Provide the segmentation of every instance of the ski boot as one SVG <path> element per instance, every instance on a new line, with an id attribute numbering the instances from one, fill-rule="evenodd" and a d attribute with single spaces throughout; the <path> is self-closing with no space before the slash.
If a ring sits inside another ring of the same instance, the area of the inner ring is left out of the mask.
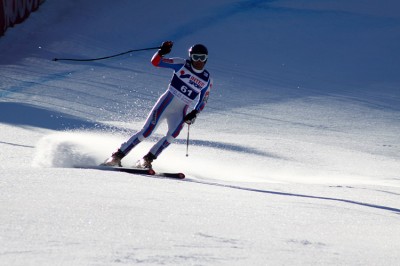
<path id="1" fill-rule="evenodd" d="M 143 159 L 138 160 L 135 166 L 136 168 L 147 169 L 152 169 L 152 162 L 157 158 L 153 154 L 149 152 L 149 153 L 142 158 Z"/>
<path id="2" fill-rule="evenodd" d="M 125 155 L 119 148 L 116 152 L 112 153 L 111 157 L 108 158 L 105 162 L 100 165 L 102 166 L 115 166 L 122 167 L 121 161 L 122 159 Z"/>

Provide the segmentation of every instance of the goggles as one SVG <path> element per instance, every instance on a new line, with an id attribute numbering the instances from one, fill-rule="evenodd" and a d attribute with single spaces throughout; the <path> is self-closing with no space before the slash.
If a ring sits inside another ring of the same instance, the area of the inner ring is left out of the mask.
<path id="1" fill-rule="evenodd" d="M 191 60 L 194 61 L 198 61 L 205 62 L 207 60 L 208 56 L 205 54 L 192 54 L 191 56 Z"/>

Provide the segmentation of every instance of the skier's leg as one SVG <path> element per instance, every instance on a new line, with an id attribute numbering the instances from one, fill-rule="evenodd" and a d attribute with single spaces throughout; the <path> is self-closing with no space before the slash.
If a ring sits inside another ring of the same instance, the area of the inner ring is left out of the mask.
<path id="1" fill-rule="evenodd" d="M 121 144 L 120 148 L 109 157 L 104 163 L 104 165 L 116 166 L 115 165 L 121 166 L 121 162 L 122 158 L 126 156 L 133 148 L 146 138 L 152 134 L 157 127 L 159 122 L 163 119 L 163 114 L 166 109 L 171 102 L 173 98 L 172 94 L 166 91 L 159 99 L 152 109 L 147 118 L 142 129 L 135 134 L 127 141 Z"/>
<path id="2" fill-rule="evenodd" d="M 127 141 L 121 144 L 119 149 L 122 153 L 126 155 L 137 145 L 146 138 L 152 134 L 159 124 L 159 123 L 163 118 L 163 114 L 171 102 L 174 96 L 171 93 L 167 92 L 161 96 L 149 114 L 146 120 L 142 129 L 135 134 Z"/>
<path id="3" fill-rule="evenodd" d="M 183 127 L 184 122 L 184 118 L 187 112 L 188 106 L 184 104 L 179 100 L 175 99 L 171 104 L 171 106 L 168 111 L 165 117 L 168 123 L 168 130 L 167 135 L 160 139 L 143 158 L 136 163 L 136 167 L 145 168 L 152 168 L 152 164 L 153 160 L 157 159 L 157 158 L 165 148 L 167 148 L 178 135 Z"/>
<path id="4" fill-rule="evenodd" d="M 167 116 L 168 127 L 168 131 L 166 136 L 162 138 L 151 148 L 150 153 L 151 154 L 155 156 L 156 159 L 159 155 L 160 155 L 162 151 L 168 147 L 180 133 L 184 125 L 184 118 L 187 112 L 188 106 L 185 106 L 181 112 L 178 112 L 168 117 Z"/>
<path id="5" fill-rule="evenodd" d="M 162 138 L 150 149 L 150 150 L 143 158 L 137 161 L 136 166 L 136 167 L 141 168 L 152 168 L 152 164 L 153 160 L 157 159 L 157 157 L 163 150 L 169 146 L 173 139 L 174 138 L 170 136 L 166 136 Z"/>

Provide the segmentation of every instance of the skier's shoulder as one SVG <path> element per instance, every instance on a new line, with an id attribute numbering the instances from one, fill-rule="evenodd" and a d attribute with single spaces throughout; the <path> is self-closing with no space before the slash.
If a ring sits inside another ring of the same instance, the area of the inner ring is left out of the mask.
<path id="1" fill-rule="evenodd" d="M 204 80 L 209 81 L 211 80 L 210 74 L 205 68 L 201 74 L 201 76 Z"/>
<path id="2" fill-rule="evenodd" d="M 205 76 L 209 79 L 210 79 L 210 74 L 208 70 L 206 69 L 204 69 L 203 74 Z"/>

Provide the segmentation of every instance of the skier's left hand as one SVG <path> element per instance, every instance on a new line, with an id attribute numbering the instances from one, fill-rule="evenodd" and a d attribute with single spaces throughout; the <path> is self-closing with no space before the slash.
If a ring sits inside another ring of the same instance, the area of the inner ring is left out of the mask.
<path id="1" fill-rule="evenodd" d="M 197 116 L 198 112 L 197 110 L 194 110 L 192 111 L 188 114 L 185 116 L 184 121 L 185 123 L 190 124 L 188 125 L 194 124 L 195 121 Z"/>

